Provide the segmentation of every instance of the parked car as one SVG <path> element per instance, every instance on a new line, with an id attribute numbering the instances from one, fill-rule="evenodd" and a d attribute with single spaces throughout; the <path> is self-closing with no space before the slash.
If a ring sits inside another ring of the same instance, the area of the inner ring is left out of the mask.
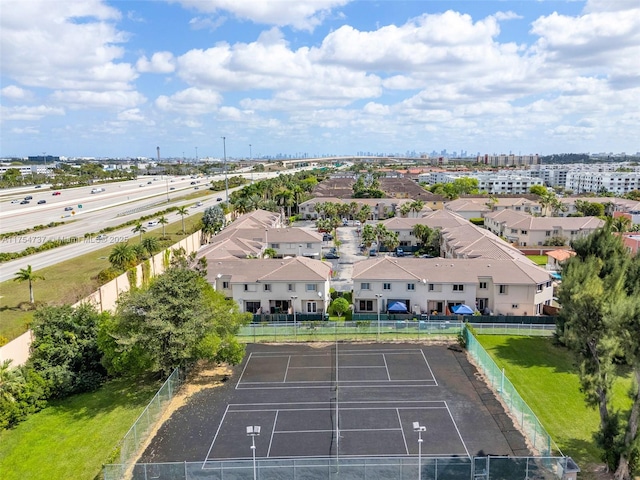
<path id="1" fill-rule="evenodd" d="M 61 192 L 60 191 L 56 191 L 52 193 L 52 196 L 57 196 L 61 195 Z"/>
<path id="2" fill-rule="evenodd" d="M 335 252 L 329 251 L 331 252 L 328 252 L 324 255 L 325 259 L 339 259 L 340 257 L 340 255 Z"/>
<path id="3" fill-rule="evenodd" d="M 375 249 L 370 249 L 369 254 L 369 256 L 377 256 L 378 254 L 377 250 Z"/>
<path id="4" fill-rule="evenodd" d="M 47 203 L 46 200 L 42 199 L 43 200 L 40 200 L 36 203 L 39 204 L 45 204 Z"/>
<path id="5" fill-rule="evenodd" d="M 354 223 L 354 224 L 356 227 L 360 227 L 361 226 L 361 222 L 357 220 Z"/>
<path id="6" fill-rule="evenodd" d="M 323 235 L 323 241 L 329 241 L 333 240 L 333 236 L 330 234 L 326 233 L 324 234 Z"/>
<path id="7" fill-rule="evenodd" d="M 405 253 L 403 249 L 401 248 L 397 248 L 395 253 L 397 257 L 404 257 L 405 255 Z"/>

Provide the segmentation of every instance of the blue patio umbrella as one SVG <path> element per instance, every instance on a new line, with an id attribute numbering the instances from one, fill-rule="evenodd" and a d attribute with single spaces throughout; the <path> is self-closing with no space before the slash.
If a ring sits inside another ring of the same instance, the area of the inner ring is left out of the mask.
<path id="1" fill-rule="evenodd" d="M 466 304 L 462 304 L 452 307 L 453 312 L 458 315 L 470 315 L 474 313 L 474 309 Z"/>
<path id="2" fill-rule="evenodd" d="M 407 312 L 407 308 L 405 304 L 403 302 L 395 301 L 390 303 L 387 307 L 388 312 L 392 312 L 396 313 Z"/>

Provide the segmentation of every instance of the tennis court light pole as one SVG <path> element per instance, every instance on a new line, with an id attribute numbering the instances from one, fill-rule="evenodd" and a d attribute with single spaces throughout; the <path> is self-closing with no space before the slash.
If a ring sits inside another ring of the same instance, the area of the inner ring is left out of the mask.
<path id="1" fill-rule="evenodd" d="M 247 436 L 250 436 L 252 439 L 252 447 L 251 445 L 253 464 L 253 476 L 254 480 L 257 480 L 256 457 L 256 452 L 255 437 L 260 435 L 261 427 L 259 426 L 247 426 L 246 429 Z"/>
<path id="2" fill-rule="evenodd" d="M 376 298 L 377 298 L 376 303 L 377 301 L 377 341 L 381 340 L 380 339 L 380 318 L 381 304 L 381 300 L 382 294 L 375 294 Z"/>
<path id="3" fill-rule="evenodd" d="M 422 436 L 422 432 L 426 432 L 426 426 L 420 425 L 419 422 L 413 422 L 413 430 L 419 434 L 418 443 L 418 480 L 421 480 L 421 457 L 422 443 L 423 441 Z"/>
<path id="4" fill-rule="evenodd" d="M 291 298 L 291 306 L 293 314 L 294 332 L 295 338 L 297 341 L 297 327 L 296 316 L 295 301 L 298 297 L 295 295 L 293 295 L 289 298 Z"/>

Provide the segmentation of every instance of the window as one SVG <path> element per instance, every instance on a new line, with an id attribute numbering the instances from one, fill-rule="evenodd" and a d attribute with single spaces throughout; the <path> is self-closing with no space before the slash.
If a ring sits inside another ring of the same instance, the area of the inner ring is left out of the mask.
<path id="1" fill-rule="evenodd" d="M 306 312 L 309 313 L 316 313 L 317 311 L 317 303 L 315 302 L 307 302 L 306 305 Z"/>
<path id="2" fill-rule="evenodd" d="M 517 304 L 512 304 L 511 308 L 514 309 L 518 309 L 519 307 L 519 305 Z"/>
<path id="3" fill-rule="evenodd" d="M 255 314 L 260 310 L 261 304 L 259 301 L 246 301 L 245 304 L 245 311 L 248 312 Z"/>
<path id="4" fill-rule="evenodd" d="M 386 290 L 391 290 L 391 283 L 383 283 L 383 289 Z"/>
<path id="5" fill-rule="evenodd" d="M 273 243 L 269 246 L 272 246 L 270 247 L 274 249 L 278 249 L 280 248 L 280 244 L 278 243 Z"/>
<path id="6" fill-rule="evenodd" d="M 511 233 L 516 234 L 518 233 L 517 229 L 511 229 Z"/>
<path id="7" fill-rule="evenodd" d="M 307 250 L 308 249 L 314 248 L 313 247 L 312 243 L 307 243 L 306 246 Z"/>
<path id="8" fill-rule="evenodd" d="M 360 311 L 373 311 L 373 301 L 371 300 L 360 300 Z"/>
<path id="9" fill-rule="evenodd" d="M 361 283 L 360 286 L 361 290 L 370 290 L 370 283 L 366 282 L 365 283 Z"/>
<path id="10" fill-rule="evenodd" d="M 429 284 L 428 286 L 428 290 L 430 291 L 434 291 L 435 289 L 435 288 L 434 284 Z"/>
<path id="11" fill-rule="evenodd" d="M 526 230 L 522 230 L 521 233 L 523 235 L 527 235 L 528 233 L 528 231 Z"/>
<path id="12" fill-rule="evenodd" d="M 249 291 L 249 287 L 248 284 L 244 284 L 244 291 Z"/>
<path id="13" fill-rule="evenodd" d="M 508 292 L 508 290 L 507 285 L 499 285 L 499 294 L 507 294 Z"/>
<path id="14" fill-rule="evenodd" d="M 550 237 L 551 235 L 551 231 L 546 231 L 545 234 L 546 237 Z"/>
<path id="15" fill-rule="evenodd" d="M 223 281 L 222 285 L 223 289 L 228 289 L 229 287 L 229 281 Z"/>
<path id="16" fill-rule="evenodd" d="M 293 292 L 295 291 L 295 284 L 290 284 L 292 283 L 288 284 L 288 291 Z"/>
<path id="17" fill-rule="evenodd" d="M 265 290 L 263 291 L 270 292 L 271 290 L 271 284 L 264 284 L 263 289 Z"/>
<path id="18" fill-rule="evenodd" d="M 305 288 L 307 292 L 312 292 L 317 290 L 317 285 L 315 284 L 306 284 Z"/>
<path id="19" fill-rule="evenodd" d="M 464 285 L 462 284 L 454 284 L 453 287 L 453 291 L 460 291 L 460 292 L 464 291 Z"/>
<path id="20" fill-rule="evenodd" d="M 415 285 L 414 283 L 411 283 L 407 284 L 407 290 L 412 291 L 416 290 L 415 289 Z"/>
<path id="21" fill-rule="evenodd" d="M 482 289 L 487 289 L 487 282 L 480 282 L 479 284 L 479 288 Z"/>

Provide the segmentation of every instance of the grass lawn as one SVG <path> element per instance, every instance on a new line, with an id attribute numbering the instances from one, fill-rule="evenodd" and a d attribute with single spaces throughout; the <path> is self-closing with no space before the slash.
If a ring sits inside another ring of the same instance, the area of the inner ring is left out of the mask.
<path id="1" fill-rule="evenodd" d="M 554 345 L 550 338 L 489 335 L 479 335 L 478 339 L 500 368 L 504 368 L 506 374 L 523 398 L 532 409 L 564 454 L 573 457 L 582 468 L 591 464 L 600 463 L 599 451 L 592 437 L 599 427 L 599 416 L 597 411 L 586 406 L 583 395 L 580 391 L 578 374 L 571 355 L 566 349 Z M 615 383 L 614 402 L 617 408 L 630 408 L 630 401 L 626 395 L 632 379 L 628 376 Z"/>
<path id="2" fill-rule="evenodd" d="M 160 386 L 157 382 L 132 382 L 128 380 L 117 380 L 108 383 L 96 392 L 74 396 L 59 402 L 52 402 L 47 408 L 32 416 L 12 430 L 0 432 L 0 472 L 3 480 L 69 480 L 91 480 L 101 473 L 102 464 L 106 463 L 120 441 Z"/>
<path id="3" fill-rule="evenodd" d="M 67 261 L 36 271 L 37 275 L 41 275 L 46 279 L 36 281 L 33 285 L 35 301 L 55 305 L 64 304 L 73 304 L 98 289 L 99 284 L 94 278 L 99 272 L 109 266 L 108 256 L 114 245 L 109 245 L 102 248 Z M 25 332 L 33 317 L 33 311 L 24 311 L 19 308 L 20 302 L 29 302 L 29 291 L 27 282 L 20 283 L 11 280 L 0 283 L 0 335 L 10 340 Z M 171 220 L 177 220 L 166 226 L 166 234 L 175 243 L 185 237 L 176 234 L 183 229 L 180 217 L 173 212 L 167 216 Z M 185 216 L 185 227 L 187 231 L 202 218 L 202 212 Z M 150 236 L 162 236 L 162 228 L 144 234 L 143 238 Z M 130 239 L 129 243 L 135 244 L 139 242 L 139 236 Z"/>
<path id="4" fill-rule="evenodd" d="M 538 265 L 543 266 L 547 264 L 547 258 L 549 258 L 545 255 L 526 255 L 527 259 L 528 258 Z"/>

